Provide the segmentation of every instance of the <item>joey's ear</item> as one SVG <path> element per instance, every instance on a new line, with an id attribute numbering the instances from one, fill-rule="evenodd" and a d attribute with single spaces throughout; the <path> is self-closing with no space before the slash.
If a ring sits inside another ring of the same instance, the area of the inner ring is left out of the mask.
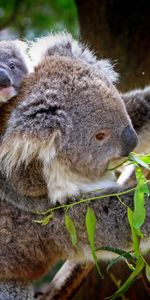
<path id="1" fill-rule="evenodd" d="M 11 42 L 14 43 L 15 46 L 22 58 L 27 68 L 29 73 L 33 72 L 33 64 L 29 56 L 29 42 L 27 41 L 15 40 Z"/>
<path id="2" fill-rule="evenodd" d="M 52 160 L 56 157 L 61 148 L 62 135 L 66 133 L 68 125 L 67 124 L 67 116 L 65 112 L 53 105 L 49 104 L 45 104 L 30 105 L 22 103 L 15 109 L 10 118 L 8 122 L 8 126 L 5 133 L 0 146 L 0 166 L 8 175 L 12 172 L 14 168 L 18 167 L 22 164 L 27 165 L 34 159 L 38 159 L 45 165 L 50 164 Z"/>

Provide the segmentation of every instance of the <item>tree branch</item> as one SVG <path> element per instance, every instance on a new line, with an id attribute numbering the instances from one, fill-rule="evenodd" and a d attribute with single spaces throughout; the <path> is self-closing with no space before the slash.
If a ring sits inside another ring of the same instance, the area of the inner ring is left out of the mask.
<path id="1" fill-rule="evenodd" d="M 85 265 L 74 262 L 67 260 L 63 265 L 60 270 L 59 270 L 50 284 L 48 288 L 45 292 L 40 298 L 40 300 L 66 300 L 71 298 L 77 291 L 86 279 L 88 275 L 92 270 L 94 265 L 92 264 L 94 263 L 89 263 Z"/>

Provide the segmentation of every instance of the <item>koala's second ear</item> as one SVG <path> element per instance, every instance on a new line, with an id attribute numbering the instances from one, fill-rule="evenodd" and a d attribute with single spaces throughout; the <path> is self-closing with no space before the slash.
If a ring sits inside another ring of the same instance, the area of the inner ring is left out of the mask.
<path id="1" fill-rule="evenodd" d="M 8 176 L 14 168 L 18 167 L 22 164 L 27 165 L 34 159 L 39 159 L 42 163 L 47 164 L 51 162 L 55 158 L 61 147 L 62 134 L 66 133 L 68 127 L 67 114 L 63 110 L 59 109 L 56 105 L 52 105 L 47 103 L 47 105 L 42 104 L 32 105 L 22 103 L 15 109 L 10 118 L 7 128 L 0 146 L 0 164 L 2 169 L 7 172 Z"/>
<path id="2" fill-rule="evenodd" d="M 113 84 L 118 82 L 119 76 L 117 72 L 113 70 L 115 69 L 114 68 L 111 62 L 109 61 L 111 60 L 106 59 L 102 59 L 100 60 L 99 60 L 95 63 L 93 65 L 94 69 L 102 76 L 103 76 L 108 79 L 108 81 L 113 83 Z"/>

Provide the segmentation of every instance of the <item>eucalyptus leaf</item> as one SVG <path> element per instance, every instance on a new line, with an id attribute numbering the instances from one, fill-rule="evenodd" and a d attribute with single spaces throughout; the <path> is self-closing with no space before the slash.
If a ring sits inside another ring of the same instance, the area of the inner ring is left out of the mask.
<path id="1" fill-rule="evenodd" d="M 43 226 L 47 225 L 49 223 L 53 216 L 53 214 L 50 214 L 44 218 L 40 220 L 34 220 L 35 223 L 40 224 Z"/>
<path id="2" fill-rule="evenodd" d="M 133 226 L 137 231 L 137 235 L 140 235 L 138 236 L 143 237 L 142 233 L 140 229 L 141 227 L 144 223 L 146 217 L 145 200 L 145 194 L 147 194 L 149 192 L 147 187 L 146 180 L 142 172 L 142 169 L 139 167 L 136 168 L 136 172 L 137 186 L 134 195 L 134 203 L 133 222 Z"/>
<path id="3" fill-rule="evenodd" d="M 102 247 L 96 248 L 96 251 L 104 250 L 112 252 L 119 255 L 120 256 L 124 256 L 129 260 L 131 259 L 132 261 L 133 258 L 131 254 L 130 253 L 123 250 L 122 249 L 109 246 L 106 246 Z"/>
<path id="4" fill-rule="evenodd" d="M 136 155 L 132 153 L 130 154 L 129 154 L 128 158 L 130 158 L 128 159 L 134 163 L 136 163 L 136 164 L 141 166 L 149 170 L 150 172 L 150 168 L 148 164 L 141 159 Z"/>
<path id="5" fill-rule="evenodd" d="M 96 217 L 94 211 L 90 208 L 88 206 L 86 214 L 86 218 L 85 223 L 86 221 L 86 226 L 87 234 L 91 249 L 92 255 L 98 271 L 99 274 L 102 278 L 102 275 L 98 264 L 98 260 L 96 254 L 94 239 L 95 235 L 96 227 Z"/>
<path id="6" fill-rule="evenodd" d="M 149 282 L 150 280 L 150 267 L 147 263 L 146 266 L 146 276 L 148 280 Z"/>
<path id="7" fill-rule="evenodd" d="M 77 247 L 77 234 L 74 222 L 73 221 L 67 213 L 65 216 L 65 226 L 70 236 L 72 244 L 76 249 Z"/>
<path id="8" fill-rule="evenodd" d="M 136 230 L 133 225 L 133 211 L 128 207 L 127 211 L 128 221 L 131 228 L 132 240 L 133 246 L 135 253 L 136 258 L 138 259 L 140 256 L 139 242 L 138 239 L 136 232 Z"/>
<path id="9" fill-rule="evenodd" d="M 144 267 L 145 265 L 145 264 L 142 258 L 140 256 L 139 259 L 138 259 L 136 264 L 135 271 L 134 270 L 122 286 L 117 290 L 115 294 L 110 297 L 105 298 L 107 299 L 112 299 L 112 300 L 116 299 L 126 292 L 128 289 L 139 275 Z"/>

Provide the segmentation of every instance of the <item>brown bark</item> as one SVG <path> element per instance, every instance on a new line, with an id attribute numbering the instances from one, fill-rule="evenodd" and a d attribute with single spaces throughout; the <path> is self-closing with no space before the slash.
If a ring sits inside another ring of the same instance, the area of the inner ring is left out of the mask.
<path id="1" fill-rule="evenodd" d="M 86 40 L 90 47 L 95 50 L 99 57 L 106 58 L 110 58 L 113 60 L 117 61 L 117 68 L 121 76 L 121 82 L 119 86 L 122 90 L 129 90 L 130 88 L 143 87 L 150 83 L 150 29 L 150 0 L 87 0 L 89 1 L 81 0 L 76 0 L 79 17 L 81 32 L 81 36 L 85 42 Z"/>

